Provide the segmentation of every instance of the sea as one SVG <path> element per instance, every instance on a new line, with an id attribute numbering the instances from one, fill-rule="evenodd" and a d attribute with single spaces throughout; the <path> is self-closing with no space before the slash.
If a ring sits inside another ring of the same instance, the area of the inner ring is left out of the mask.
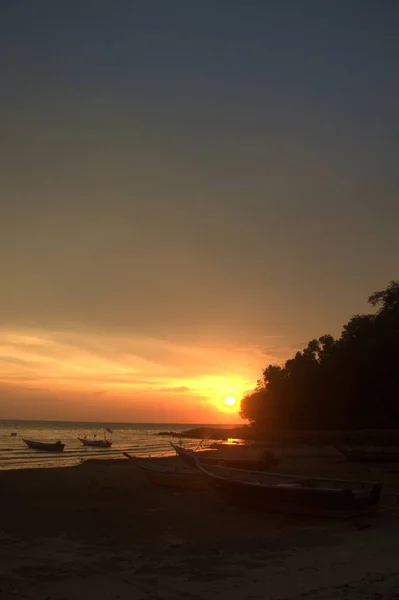
<path id="1" fill-rule="evenodd" d="M 174 454 L 170 444 L 172 438 L 158 435 L 159 431 L 172 431 L 177 433 L 197 427 L 209 427 L 228 428 L 232 425 L 171 424 L 141 423 L 132 424 L 122 423 L 99 423 L 77 422 L 0 420 L 0 470 L 11 469 L 16 469 L 70 466 L 75 465 L 89 458 L 123 458 L 123 452 L 128 452 L 135 456 L 146 457 L 168 456 Z M 59 440 L 65 444 L 64 451 L 55 453 L 32 450 L 27 447 L 23 439 L 55 442 Z M 84 437 L 102 439 L 106 428 L 112 429 L 112 433 L 106 436 L 113 441 L 111 448 L 101 449 L 83 446 L 77 437 Z M 199 442 L 195 440 L 185 440 L 185 447 L 195 447 Z"/>

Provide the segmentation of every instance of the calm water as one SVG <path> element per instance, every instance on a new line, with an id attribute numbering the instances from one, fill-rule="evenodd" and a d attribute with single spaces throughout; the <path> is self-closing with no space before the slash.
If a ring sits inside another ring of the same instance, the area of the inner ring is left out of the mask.
<path id="1" fill-rule="evenodd" d="M 190 424 L 154 424 L 96 423 L 41 421 L 22 421 L 0 420 L 0 470 L 34 467 L 70 466 L 88 458 L 122 458 L 122 452 L 126 451 L 138 456 L 164 456 L 174 454 L 169 444 L 170 438 L 156 435 L 160 431 L 174 431 L 178 432 L 201 426 Z M 106 425 L 113 430 L 113 435 L 108 437 L 114 442 L 110 449 L 99 449 L 82 446 L 77 437 L 86 435 L 90 438 L 96 434 L 98 438 L 102 438 Z M 60 453 L 48 453 L 28 449 L 22 438 L 41 441 L 61 441 L 66 444 L 64 451 Z M 187 448 L 199 442 L 193 441 L 191 445 L 187 439 Z M 11 432 L 17 432 L 16 438 L 11 436 Z"/>

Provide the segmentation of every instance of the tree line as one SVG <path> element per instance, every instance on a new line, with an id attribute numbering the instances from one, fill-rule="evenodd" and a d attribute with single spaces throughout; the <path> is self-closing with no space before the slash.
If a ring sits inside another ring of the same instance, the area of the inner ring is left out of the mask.
<path id="1" fill-rule="evenodd" d="M 354 429 L 399 428 L 399 281 L 391 281 L 384 291 L 374 292 L 367 300 L 376 312 L 369 314 L 356 314 L 345 324 L 339 340 L 328 334 L 309 341 L 307 347 L 285 362 L 284 366 L 268 365 L 264 370 L 255 390 L 241 400 L 241 415 L 259 429 Z"/>

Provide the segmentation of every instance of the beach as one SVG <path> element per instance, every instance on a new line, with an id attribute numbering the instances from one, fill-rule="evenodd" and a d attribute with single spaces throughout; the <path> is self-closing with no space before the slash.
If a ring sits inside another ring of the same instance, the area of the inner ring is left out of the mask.
<path id="1" fill-rule="evenodd" d="M 394 465 L 376 466 L 346 463 L 338 454 L 302 450 L 298 453 L 286 451 L 279 472 L 382 481 L 384 486 L 379 510 L 375 513 L 345 520 L 252 512 L 226 504 L 210 491 L 177 490 L 154 486 L 146 480 L 134 462 L 125 459 L 93 460 L 74 467 L 4 471 L 0 473 L 1 494 L 0 499 L 0 599 L 12 598 L 68 600 L 73 598 L 102 599 L 228 599 L 347 599 L 399 599 L 399 576 L 397 565 L 399 550 L 399 468 Z M 178 458 L 162 459 L 169 462 Z"/>

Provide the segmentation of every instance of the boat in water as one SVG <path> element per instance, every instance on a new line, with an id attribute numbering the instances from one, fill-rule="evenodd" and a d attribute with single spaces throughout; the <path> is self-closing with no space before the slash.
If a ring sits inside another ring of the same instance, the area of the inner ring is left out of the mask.
<path id="1" fill-rule="evenodd" d="M 346 460 L 350 462 L 364 462 L 373 463 L 384 462 L 399 462 L 399 450 L 394 450 L 382 448 L 372 449 L 374 450 L 364 449 L 338 448 L 338 451 L 345 456 Z"/>
<path id="2" fill-rule="evenodd" d="M 195 468 L 198 460 L 201 464 L 210 465 L 217 465 L 232 468 L 260 471 L 272 468 L 280 462 L 270 452 L 266 454 L 261 458 L 238 458 L 215 456 L 201 456 L 202 452 L 196 452 L 193 450 L 184 448 L 171 443 L 171 445 L 178 455 L 186 464 L 192 468 Z"/>
<path id="3" fill-rule="evenodd" d="M 110 448 L 112 445 L 112 441 L 105 439 L 99 439 L 91 438 L 93 439 L 77 437 L 79 438 L 77 439 L 85 446 L 100 448 Z"/>
<path id="4" fill-rule="evenodd" d="M 201 490 L 209 489 L 205 479 L 198 469 L 190 469 L 168 464 L 164 464 L 160 461 L 155 461 L 154 459 L 138 458 L 130 455 L 124 451 L 125 456 L 136 463 L 142 471 L 148 481 L 154 484 L 166 487 Z"/>
<path id="5" fill-rule="evenodd" d="M 37 450 L 52 452 L 61 452 L 64 450 L 65 444 L 61 443 L 61 441 L 53 442 L 45 442 L 23 439 L 24 442 L 29 448 Z"/>
<path id="6" fill-rule="evenodd" d="M 354 481 L 335 480 L 285 475 L 276 473 L 270 473 L 258 472 L 208 465 L 198 462 L 197 466 L 209 484 L 222 498 L 231 503 L 265 511 L 347 518 L 376 507 L 380 498 L 382 483 Z"/>

